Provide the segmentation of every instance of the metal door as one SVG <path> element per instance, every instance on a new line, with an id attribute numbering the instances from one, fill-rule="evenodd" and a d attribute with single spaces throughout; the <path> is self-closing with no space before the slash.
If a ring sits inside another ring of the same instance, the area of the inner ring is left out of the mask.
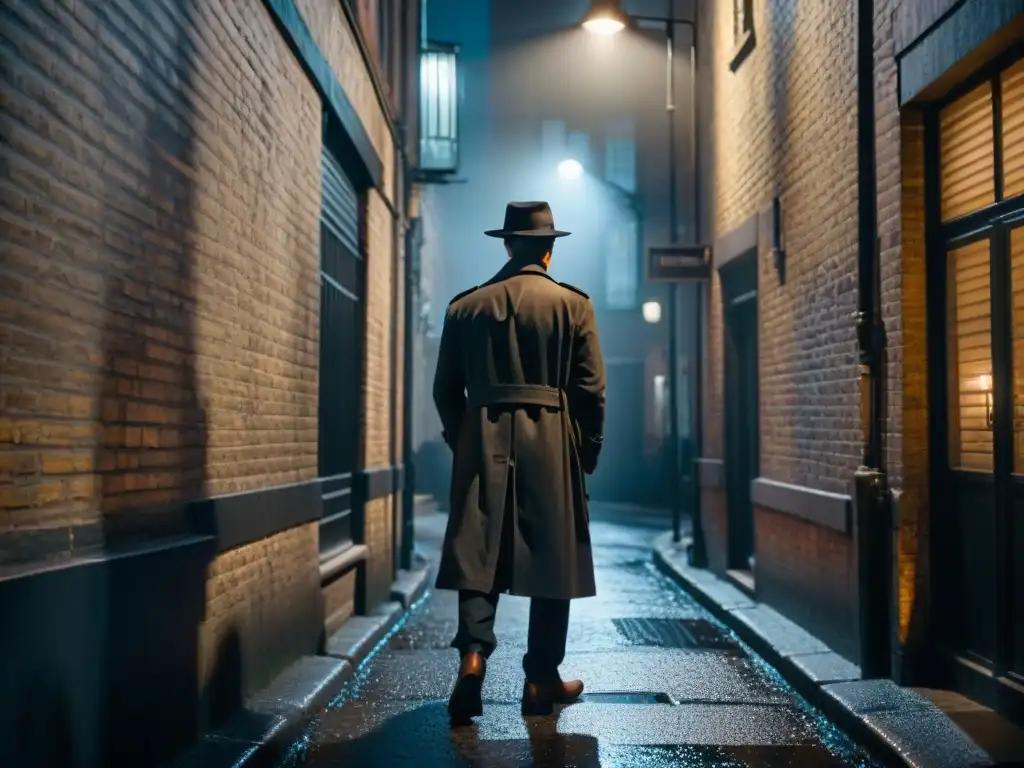
<path id="1" fill-rule="evenodd" d="M 321 266 L 320 271 L 321 295 L 318 434 L 318 472 L 322 482 L 323 514 L 320 524 L 320 550 L 322 558 L 327 558 L 361 540 L 361 510 L 356 509 L 353 498 L 353 478 L 360 467 L 362 434 L 361 399 L 363 372 L 364 306 L 363 297 L 365 266 L 360 247 L 361 201 L 353 185 L 332 153 L 325 146 L 322 158 Z"/>
<path id="2" fill-rule="evenodd" d="M 751 499 L 751 484 L 758 474 L 758 452 L 757 321 L 756 293 L 749 293 L 740 297 L 728 306 L 726 314 L 726 352 L 725 381 L 727 502 L 729 519 L 729 531 L 730 567 L 739 570 L 751 570 L 754 550 L 753 511 Z"/>
<path id="3" fill-rule="evenodd" d="M 725 475 L 727 498 L 729 569 L 741 571 L 753 571 L 754 521 L 750 485 L 759 473 L 758 343 L 757 272 L 756 252 L 750 252 L 739 257 L 721 269 L 725 335 L 724 384 L 725 436 Z"/>

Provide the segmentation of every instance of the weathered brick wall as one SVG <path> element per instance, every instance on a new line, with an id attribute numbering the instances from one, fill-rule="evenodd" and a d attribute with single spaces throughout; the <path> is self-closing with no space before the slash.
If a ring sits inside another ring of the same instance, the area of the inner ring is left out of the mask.
<path id="1" fill-rule="evenodd" d="M 887 413 L 886 466 L 891 487 L 900 489 L 897 582 L 900 642 L 920 642 L 927 600 L 928 564 L 929 437 L 925 225 L 924 202 L 924 129 L 921 115 L 912 108 L 899 111 L 896 54 L 934 23 L 951 5 L 950 0 L 908 3 L 903 0 L 875 0 L 875 38 L 878 199 L 879 230 L 882 267 L 882 309 L 887 339 Z"/>
<path id="2" fill-rule="evenodd" d="M 901 179 L 903 174 L 901 160 L 901 127 L 898 96 L 898 75 L 894 44 L 893 13 L 900 0 L 876 0 L 874 25 L 875 47 L 877 213 L 881 264 L 881 312 L 886 331 L 887 353 L 885 464 L 891 486 L 899 486 L 902 480 L 903 452 L 902 390 L 904 354 L 906 350 L 904 327 L 904 272 L 901 257 Z M 918 295 L 906 297 L 917 304 L 909 309 L 918 310 L 922 323 L 924 318 L 923 289 Z"/>
<path id="3" fill-rule="evenodd" d="M 855 18 L 852 5 L 798 3 L 794 0 L 759 0 L 754 3 L 756 46 L 734 74 L 728 67 L 734 50 L 731 5 L 707 2 L 701 4 L 712 52 L 703 76 L 710 80 L 710 159 L 705 160 L 707 173 L 713 178 L 712 237 L 724 235 L 767 204 L 775 194 L 782 198 L 787 259 L 785 283 L 781 285 L 770 259 L 762 253 L 759 273 L 761 433 L 761 474 L 770 478 L 845 493 L 861 452 L 856 385 L 856 342 L 851 316 L 856 306 L 856 270 L 857 258 Z M 721 451 L 721 313 L 717 278 L 712 287 L 710 342 L 711 346 L 705 452 L 712 456 Z"/>
<path id="4" fill-rule="evenodd" d="M 850 317 L 857 300 L 856 5 L 799 5 L 789 0 L 761 0 L 755 4 L 756 48 L 734 75 L 726 66 L 732 54 L 730 9 L 706 2 L 702 10 L 714 50 L 702 59 L 712 81 L 706 144 L 710 148 L 704 182 L 713 199 L 710 214 L 714 236 L 729 231 L 775 194 L 782 195 L 788 280 L 781 286 L 763 253 L 760 277 L 761 475 L 835 492 L 846 492 L 860 453 L 859 406 L 856 383 L 856 342 Z M 885 467 L 892 487 L 901 489 L 899 549 L 900 633 L 905 640 L 920 606 L 926 570 L 928 479 L 927 347 L 923 202 L 923 133 L 918 115 L 899 111 L 896 46 L 908 43 L 937 15 L 931 9 L 919 19 L 902 0 L 876 0 L 874 17 L 875 47 L 877 207 L 881 269 L 881 312 L 886 331 Z M 758 579 L 766 598 L 799 620 L 818 622 L 802 608 L 827 605 L 828 600 L 801 592 L 799 585 L 809 571 L 821 576 L 848 611 L 854 611 L 849 545 L 839 538 L 766 510 L 757 510 Z M 722 386 L 720 285 L 713 281 L 704 454 L 722 455 Z M 836 646 L 849 649 L 853 628 L 846 614 L 833 616 Z M 800 562 L 791 574 L 785 563 Z M 805 554 L 793 559 L 793 546 Z"/>
<path id="5" fill-rule="evenodd" d="M 924 129 L 920 115 L 910 111 L 903 115 L 900 142 L 901 168 L 899 249 L 892 256 L 900 261 L 901 296 L 899 353 L 890 355 L 891 400 L 890 409 L 897 412 L 901 453 L 891 458 L 891 466 L 898 466 L 901 473 L 889 482 L 901 486 L 902 494 L 899 500 L 898 571 L 899 637 L 901 642 L 919 642 L 924 628 L 920 623 L 929 598 L 927 587 L 929 571 L 928 550 L 930 472 L 928 390 L 929 384 L 926 297 L 926 265 L 924 197 Z"/>
<path id="6" fill-rule="evenodd" d="M 326 616 L 320 594 L 317 525 L 313 522 L 223 554 L 212 563 L 207 572 L 206 617 L 199 631 L 199 683 L 201 690 L 210 687 L 214 676 L 223 674 L 225 647 L 236 643 L 242 696 L 258 691 L 297 658 L 316 652 Z"/>
<path id="7" fill-rule="evenodd" d="M 2 411 L 0 429 L 0 562 L 66 555 L 86 545 L 184 532 L 183 501 L 312 479 L 316 473 L 320 101 L 259 0 L 165 4 L 133 0 L 6 4 L 0 21 L 6 41 L 0 128 L 3 137 L 0 317 Z M 200 685 L 204 685 L 229 641 L 243 666 L 236 696 L 260 686 L 296 655 L 315 651 L 322 614 L 318 587 L 316 526 L 303 526 L 223 554 L 209 565 L 199 644 Z M 172 609 L 176 595 L 156 595 Z"/>
<path id="8" fill-rule="evenodd" d="M 31 3 L 14 3 L 7 23 L 19 31 L 3 115 L 7 179 L 4 236 L 4 461 L 19 468 L 3 494 L 6 530 L 61 529 L 100 520 L 109 533 L 167 502 L 288 483 L 316 475 L 316 395 L 319 102 L 259 1 L 238 4 L 196 3 L 188 16 L 139 3 L 53 5 L 47 12 Z M 172 533 L 182 521 L 160 516 L 159 529 Z"/>
<path id="9" fill-rule="evenodd" d="M 355 33 L 347 19 L 340 0 L 296 0 L 296 4 L 310 32 L 359 116 L 369 136 L 370 140 L 383 162 L 383 180 L 384 194 L 390 199 L 394 199 L 393 180 L 393 165 L 396 153 L 384 112 L 374 90 L 372 80 L 362 57 Z"/>
<path id="10" fill-rule="evenodd" d="M 774 607 L 818 637 L 836 652 L 855 662 L 859 656 L 857 633 L 857 593 L 855 553 L 848 537 L 824 527 L 809 525 L 790 515 L 756 506 L 755 511 L 755 541 L 758 599 Z"/>

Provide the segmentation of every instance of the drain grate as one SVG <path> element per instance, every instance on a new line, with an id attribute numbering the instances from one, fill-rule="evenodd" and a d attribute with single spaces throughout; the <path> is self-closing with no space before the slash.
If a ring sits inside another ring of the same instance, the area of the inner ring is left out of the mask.
<path id="1" fill-rule="evenodd" d="M 625 618 L 613 620 L 614 625 L 621 636 L 632 645 L 673 649 L 684 649 L 735 652 L 741 651 L 738 644 L 715 625 L 704 619 Z"/>
<path id="2" fill-rule="evenodd" d="M 627 691 L 625 692 L 605 692 L 585 693 L 582 698 L 585 703 L 610 704 L 628 704 L 632 705 L 643 704 L 664 704 L 676 706 L 676 702 L 665 692 L 639 692 Z"/>

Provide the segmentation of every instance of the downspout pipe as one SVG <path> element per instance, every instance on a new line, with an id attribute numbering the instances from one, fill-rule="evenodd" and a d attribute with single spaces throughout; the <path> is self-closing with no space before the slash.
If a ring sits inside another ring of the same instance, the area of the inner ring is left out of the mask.
<path id="1" fill-rule="evenodd" d="M 392 217 L 391 300 L 390 347 L 390 431 L 389 462 L 396 482 L 401 483 L 399 491 L 405 487 L 404 466 L 399 467 L 399 457 L 404 458 L 404 452 L 398 441 L 399 408 L 404 406 L 397 396 L 398 378 L 397 372 L 399 351 L 397 343 L 398 324 L 396 308 L 405 291 L 398 285 L 399 269 L 399 238 L 403 236 L 408 208 L 404 199 L 397 200 L 400 191 L 404 198 L 404 151 L 398 147 L 396 154 L 402 161 L 393 163 L 393 181 L 392 188 L 396 194 L 397 209 Z M 392 524 L 391 543 L 393 578 L 401 566 L 400 559 L 400 542 L 401 508 L 393 494 L 391 520 Z M 397 127 L 399 141 L 404 142 L 402 128 Z"/>
<path id="2" fill-rule="evenodd" d="M 413 268 L 417 247 L 418 223 L 409 219 L 413 198 L 414 170 L 411 166 L 408 150 L 409 134 L 408 121 L 403 120 L 399 126 L 402 143 L 401 166 L 403 175 L 403 211 L 407 219 L 403 235 L 404 239 L 403 345 L 402 450 L 402 484 L 400 567 L 404 570 L 412 569 L 415 543 L 415 492 L 416 488 L 414 438 L 414 420 L 415 406 L 414 389 L 416 385 L 414 345 L 415 323 L 415 308 L 418 289 L 416 272 Z M 427 21 L 427 0 L 421 0 L 416 22 L 416 39 L 418 44 L 413 53 L 415 65 L 404 69 L 415 72 L 413 84 L 418 95 L 420 53 L 425 44 Z"/>
<path id="3" fill-rule="evenodd" d="M 881 318 L 880 253 L 878 232 L 874 36 L 874 0 L 857 0 L 857 94 L 858 110 L 857 137 L 858 211 L 858 305 L 855 317 L 859 355 L 859 371 L 863 456 L 854 480 L 854 528 L 857 557 L 859 640 L 862 678 L 888 678 L 891 670 L 892 530 L 887 478 L 884 465 L 886 350 L 885 328 Z"/>
<path id="4" fill-rule="evenodd" d="M 417 276 L 418 269 L 414 269 L 418 260 L 418 221 L 409 220 L 403 234 L 405 239 L 403 322 L 403 408 L 402 431 L 403 461 L 401 567 L 405 570 L 412 569 L 415 540 L 415 491 L 416 487 L 414 437 L 415 394 L 414 389 L 416 385 L 414 340 L 416 322 L 415 311 L 419 286 Z M 407 160 L 402 163 L 405 170 L 405 212 L 409 211 L 412 203 L 413 181 L 413 170 Z M 403 136 L 407 135 L 407 128 L 403 125 Z"/>

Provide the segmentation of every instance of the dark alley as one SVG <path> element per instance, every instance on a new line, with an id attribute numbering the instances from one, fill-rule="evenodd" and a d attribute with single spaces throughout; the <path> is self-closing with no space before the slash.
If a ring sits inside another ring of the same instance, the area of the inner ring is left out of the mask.
<path id="1" fill-rule="evenodd" d="M 0 768 L 324 768 L 451 767 L 972 768 L 1024 765 L 1024 0 L 3 0 L 0 16 Z"/>
<path id="2" fill-rule="evenodd" d="M 573 603 L 565 674 L 584 678 L 587 688 L 582 701 L 547 717 L 521 718 L 518 705 L 522 684 L 520 658 L 526 643 L 528 600 L 505 596 L 499 604 L 499 649 L 492 658 L 484 688 L 484 715 L 475 725 L 449 730 L 444 705 L 453 681 L 451 638 L 455 631 L 455 595 L 449 592 L 431 592 L 356 675 L 345 691 L 310 723 L 285 766 L 498 766 L 656 768 L 675 766 L 869 766 L 874 764 L 818 712 L 812 709 L 763 662 L 656 569 L 651 557 L 651 541 L 658 529 L 636 526 L 627 512 L 614 515 L 596 508 L 593 530 L 599 597 Z M 423 549 L 439 546 L 446 516 L 433 514 L 417 520 Z"/>

